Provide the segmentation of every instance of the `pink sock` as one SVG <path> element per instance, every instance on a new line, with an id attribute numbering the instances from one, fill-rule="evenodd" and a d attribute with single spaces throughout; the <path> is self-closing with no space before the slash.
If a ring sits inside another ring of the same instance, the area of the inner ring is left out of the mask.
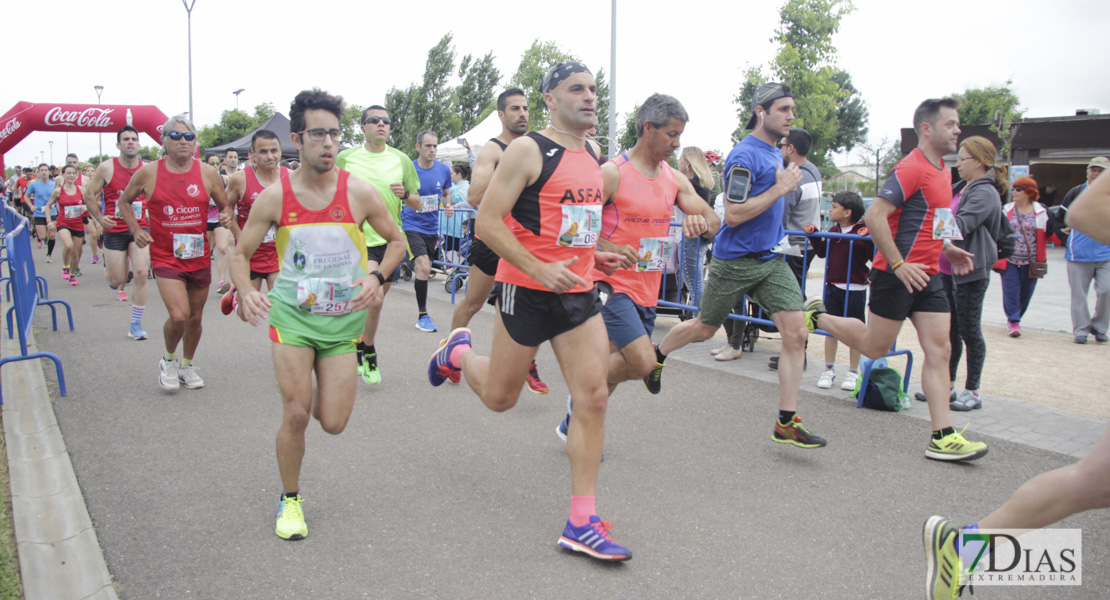
<path id="1" fill-rule="evenodd" d="M 449 363 L 456 368 L 461 369 L 461 358 L 462 354 L 472 349 L 469 344 L 460 344 L 451 350 L 449 357 Z"/>
<path id="2" fill-rule="evenodd" d="M 596 496 L 572 496 L 569 522 L 576 527 L 580 527 L 588 523 L 591 516 L 596 515 Z"/>

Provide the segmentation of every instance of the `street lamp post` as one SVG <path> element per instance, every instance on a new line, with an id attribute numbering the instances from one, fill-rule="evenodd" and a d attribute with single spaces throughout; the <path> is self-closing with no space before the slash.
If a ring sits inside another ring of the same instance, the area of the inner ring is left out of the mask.
<path id="1" fill-rule="evenodd" d="M 98 132 L 98 164 L 103 155 L 102 146 L 102 134 Z M 97 94 L 98 98 L 98 107 L 101 103 L 101 96 L 105 86 L 99 85 L 95 85 L 94 88 Z"/>
<path id="2" fill-rule="evenodd" d="M 239 95 L 246 89 L 242 88 L 241 88 L 237 90 L 232 92 L 234 96 L 235 94 L 236 100 L 236 109 L 238 112 L 239 106 Z"/>
<path id="3" fill-rule="evenodd" d="M 48 141 L 48 142 L 50 150 L 50 158 L 51 158 L 50 162 L 53 166 L 54 163 L 52 150 L 53 144 L 53 140 Z"/>
<path id="4" fill-rule="evenodd" d="M 193 107 L 192 68 L 191 47 L 191 12 L 195 4 L 196 0 L 192 0 L 189 2 L 182 0 L 183 5 L 187 11 L 188 29 L 188 60 L 189 100 L 189 115 L 191 120 L 195 119 L 195 113 Z"/>

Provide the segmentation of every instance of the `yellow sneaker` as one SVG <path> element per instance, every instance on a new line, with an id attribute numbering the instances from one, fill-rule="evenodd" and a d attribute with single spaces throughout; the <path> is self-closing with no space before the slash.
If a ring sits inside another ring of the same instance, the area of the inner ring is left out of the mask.
<path id="1" fill-rule="evenodd" d="M 927 570 L 926 586 L 927 596 L 930 600 L 951 600 L 961 596 L 964 588 L 959 582 L 961 567 L 959 554 L 955 544 L 960 531 L 940 516 L 932 516 L 925 523 L 923 529 L 923 540 L 926 554 Z"/>
<path id="2" fill-rule="evenodd" d="M 278 536 L 287 540 L 297 540 L 305 538 L 308 534 L 308 530 L 303 513 L 303 497 L 299 494 L 294 497 L 288 497 L 282 494 L 279 504 L 275 531 Z"/>
<path id="3" fill-rule="evenodd" d="M 931 438 L 925 454 L 926 458 L 943 461 L 968 461 L 975 460 L 984 456 L 989 452 L 986 444 L 981 442 L 973 442 L 964 438 L 962 434 L 967 428 L 967 424 L 963 429 L 952 433 L 940 439 Z"/>

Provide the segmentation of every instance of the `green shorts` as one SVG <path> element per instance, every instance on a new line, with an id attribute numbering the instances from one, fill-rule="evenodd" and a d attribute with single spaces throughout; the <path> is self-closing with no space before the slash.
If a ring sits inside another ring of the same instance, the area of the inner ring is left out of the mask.
<path id="1" fill-rule="evenodd" d="M 709 274 L 699 308 L 701 323 L 716 327 L 723 324 L 734 307 L 747 295 L 770 315 L 784 311 L 803 311 L 803 300 L 798 282 L 786 261 L 779 258 L 764 261 L 756 258 L 741 258 L 725 260 L 714 257 L 710 261 Z"/>
<path id="2" fill-rule="evenodd" d="M 365 311 L 335 316 L 306 314 L 283 302 L 272 300 L 269 322 L 270 339 L 275 342 L 287 345 L 314 348 L 318 358 L 355 352 L 365 319 Z"/>

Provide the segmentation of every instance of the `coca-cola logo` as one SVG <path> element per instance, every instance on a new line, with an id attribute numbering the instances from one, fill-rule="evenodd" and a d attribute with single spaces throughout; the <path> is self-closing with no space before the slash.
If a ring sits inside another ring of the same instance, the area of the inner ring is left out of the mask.
<path id="1" fill-rule="evenodd" d="M 55 107 L 46 112 L 45 121 L 46 126 L 93 127 L 110 127 L 112 123 L 109 115 L 114 109 L 90 107 L 80 111 L 63 111 L 61 107 Z"/>
<path id="2" fill-rule="evenodd" d="M 4 140 L 7 137 L 21 126 L 20 121 L 16 118 L 12 118 L 0 131 L 0 141 Z"/>

